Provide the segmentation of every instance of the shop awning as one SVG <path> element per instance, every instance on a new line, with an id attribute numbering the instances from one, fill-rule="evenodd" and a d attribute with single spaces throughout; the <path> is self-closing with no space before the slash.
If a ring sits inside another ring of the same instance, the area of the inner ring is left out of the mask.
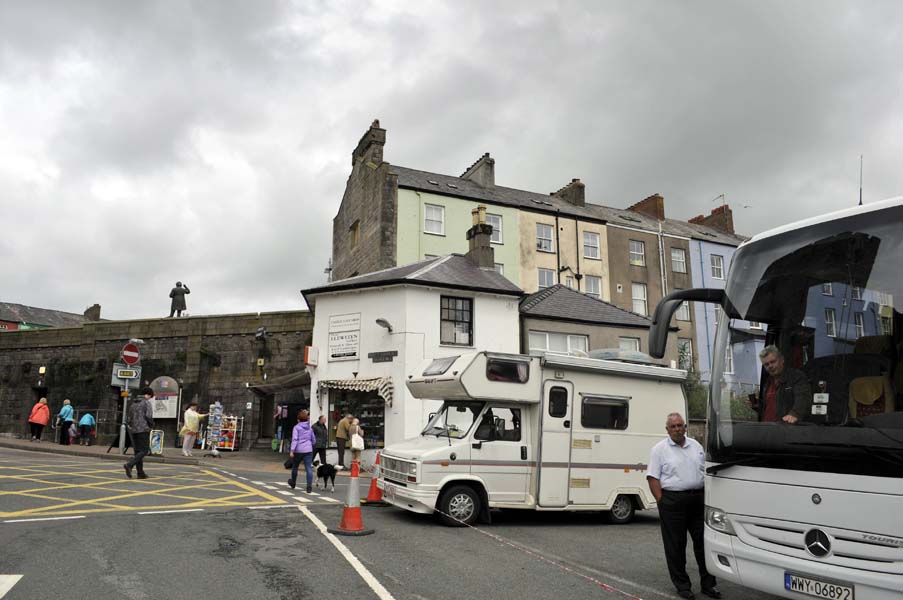
<path id="1" fill-rule="evenodd" d="M 380 378 L 358 379 L 360 378 L 336 380 L 321 380 L 318 385 L 322 388 L 326 388 L 365 392 L 376 391 L 380 397 L 382 397 L 388 406 L 392 405 L 394 387 L 391 377 L 380 377 Z"/>
<path id="2" fill-rule="evenodd" d="M 310 385 L 310 374 L 305 370 L 269 379 L 263 383 L 248 385 L 249 389 L 260 394 L 271 394 Z"/>

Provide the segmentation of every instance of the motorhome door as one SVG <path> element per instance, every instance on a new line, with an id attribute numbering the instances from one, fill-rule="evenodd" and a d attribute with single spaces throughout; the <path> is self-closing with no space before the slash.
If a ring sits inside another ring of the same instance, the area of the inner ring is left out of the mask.
<path id="1" fill-rule="evenodd" d="M 570 468 L 570 454 L 573 387 L 572 383 L 556 380 L 550 380 L 543 383 L 543 400 L 541 408 L 541 441 L 539 451 L 539 481 L 538 504 L 544 507 L 565 507 L 568 503 Z"/>

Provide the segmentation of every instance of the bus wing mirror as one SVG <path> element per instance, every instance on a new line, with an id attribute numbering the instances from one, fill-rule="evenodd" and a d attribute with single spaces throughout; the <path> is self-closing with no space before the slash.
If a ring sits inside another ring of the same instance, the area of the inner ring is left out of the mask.
<path id="1" fill-rule="evenodd" d="M 698 288 L 692 289 L 675 291 L 664 297 L 656 307 L 653 317 L 653 321 L 649 334 L 649 354 L 655 358 L 661 358 L 665 355 L 668 333 L 672 317 L 682 303 L 686 301 L 692 301 L 718 304 L 723 306 L 725 299 L 724 290 L 718 289 Z"/>

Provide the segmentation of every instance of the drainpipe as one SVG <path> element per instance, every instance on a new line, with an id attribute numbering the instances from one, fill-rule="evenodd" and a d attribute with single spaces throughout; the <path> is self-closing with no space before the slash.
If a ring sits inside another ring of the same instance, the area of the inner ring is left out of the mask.
<path id="1" fill-rule="evenodd" d="M 661 276 L 662 296 L 663 297 L 668 294 L 667 287 L 667 277 L 665 268 L 664 249 L 663 235 L 661 223 L 659 220 L 658 227 L 658 246 Z"/>
<path id="2" fill-rule="evenodd" d="M 581 262 L 580 257 L 580 253 L 581 245 L 580 240 L 579 221 L 575 216 L 575 250 L 576 254 L 575 258 L 577 269 L 575 274 L 576 284 L 576 291 L 580 292 L 580 284 L 582 277 L 580 269 Z M 600 296 L 601 294 L 601 283 L 600 285 Z M 600 247 L 601 245 L 601 237 L 600 239 Z M 600 252 L 601 254 L 601 247 Z"/>
<path id="3" fill-rule="evenodd" d="M 560 252 L 559 220 L 560 210 L 556 209 L 555 222 L 556 255 L 556 270 L 557 274 L 558 284 L 561 284 L 561 275 Z"/>
<path id="4" fill-rule="evenodd" d="M 423 200 L 420 192 L 414 191 L 418 198 L 418 210 L 419 224 L 417 225 L 418 237 L 418 255 L 414 262 L 421 260 L 423 256 L 422 247 L 424 232 L 423 233 L 424 225 L 423 226 L 424 212 Z M 396 258 L 395 256 L 396 264 L 398 261 L 398 250 L 397 237 L 396 240 Z"/>
<path id="5" fill-rule="evenodd" d="M 703 303 L 702 305 L 706 344 L 709 360 L 711 363 L 712 353 L 711 340 L 710 338 L 708 318 L 707 304 Z M 704 281 L 705 275 L 702 241 L 696 241 L 699 247 L 701 288 L 705 288 L 706 286 Z M 709 381 L 711 381 L 711 368 L 709 371 Z"/>

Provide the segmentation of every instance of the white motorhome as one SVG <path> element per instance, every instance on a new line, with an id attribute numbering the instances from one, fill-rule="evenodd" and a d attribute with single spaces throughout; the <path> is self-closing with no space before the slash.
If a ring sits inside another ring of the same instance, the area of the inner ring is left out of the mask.
<path id="1" fill-rule="evenodd" d="M 490 508 L 609 511 L 615 523 L 627 523 L 637 510 L 656 505 L 644 478 L 651 447 L 665 436 L 664 424 L 668 413 L 686 411 L 682 386 L 686 373 L 680 370 L 621 360 L 608 360 L 553 353 L 537 356 L 481 352 L 426 361 L 406 383 L 415 398 L 444 401 L 419 437 L 388 447 L 382 454 L 378 485 L 388 503 L 418 513 L 437 513 L 447 525 L 463 525 L 489 519 Z"/>

